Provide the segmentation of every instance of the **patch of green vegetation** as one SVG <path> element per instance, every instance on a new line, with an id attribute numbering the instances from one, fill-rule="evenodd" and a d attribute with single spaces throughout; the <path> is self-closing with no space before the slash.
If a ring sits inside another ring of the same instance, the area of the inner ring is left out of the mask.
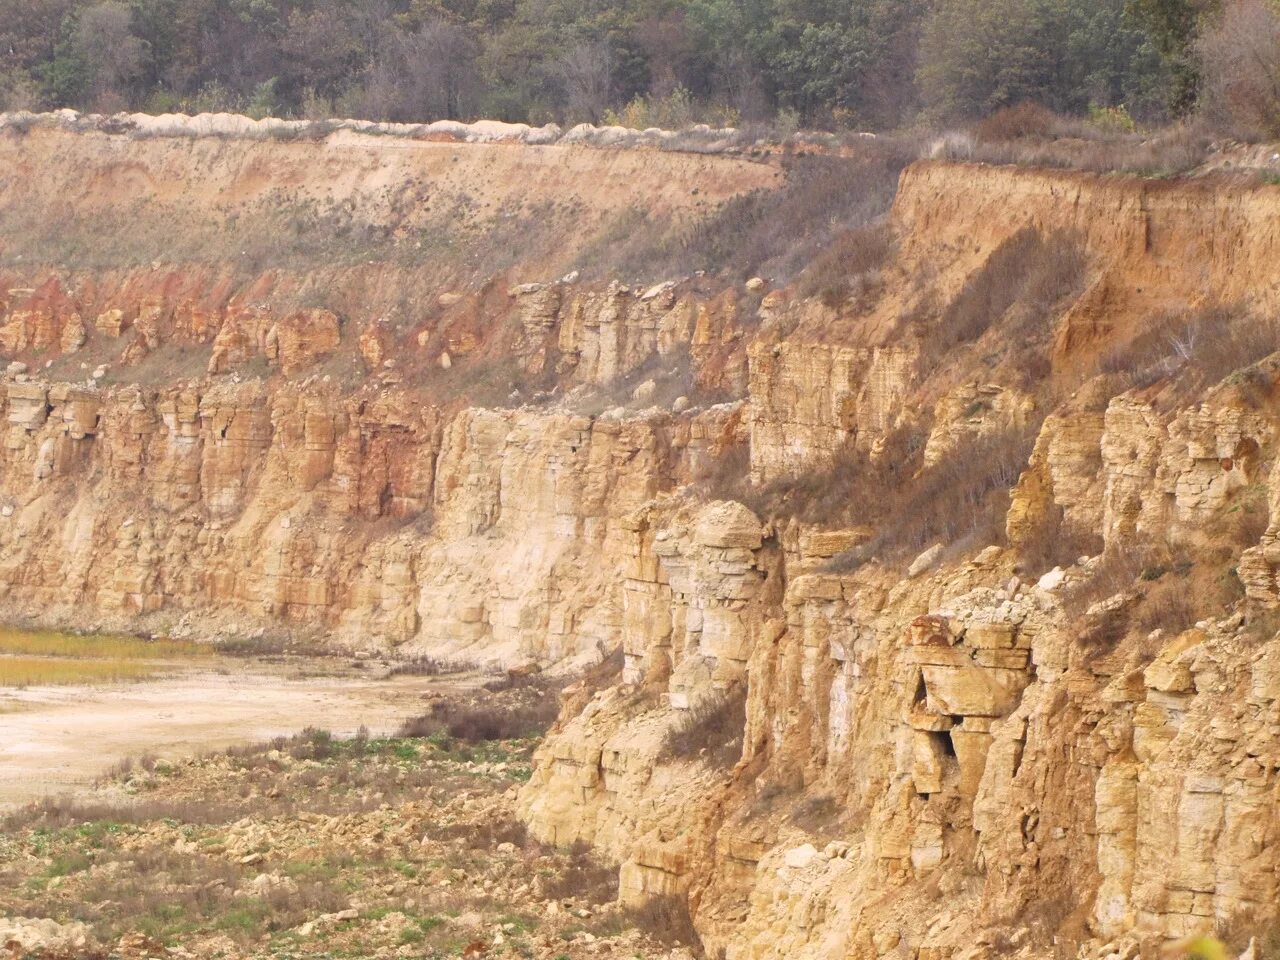
<path id="1" fill-rule="evenodd" d="M 237 897 L 228 908 L 214 919 L 214 928 L 221 931 L 247 934 L 255 932 L 263 925 L 269 914 L 269 908 L 262 901 Z"/>
<path id="2" fill-rule="evenodd" d="M 534 917 L 524 914 L 507 914 L 499 917 L 495 922 L 505 930 L 511 928 L 509 932 L 524 933 L 536 927 L 537 922 Z"/>
<path id="3" fill-rule="evenodd" d="M 94 861 L 86 854 L 75 850 L 71 850 L 56 855 L 44 872 L 44 878 L 49 879 L 66 876 L 86 870 Z"/>

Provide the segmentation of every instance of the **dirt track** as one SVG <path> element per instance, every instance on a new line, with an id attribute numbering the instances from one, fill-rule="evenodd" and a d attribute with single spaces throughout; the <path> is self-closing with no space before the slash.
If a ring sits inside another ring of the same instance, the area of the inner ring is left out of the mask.
<path id="1" fill-rule="evenodd" d="M 46 795 L 72 792 L 85 787 L 122 757 L 148 754 L 169 760 L 299 731 L 307 725 L 349 734 L 364 724 L 375 735 L 392 732 L 404 718 L 414 714 L 424 694 L 467 683 L 462 679 L 407 677 L 380 679 L 352 670 L 336 675 L 314 675 L 320 670 L 333 671 L 332 663 L 278 665 L 231 661 L 214 670 L 203 666 L 152 681 L 91 687 L 77 686 L 34 688 L 18 691 L 0 691 L 0 808 Z"/>

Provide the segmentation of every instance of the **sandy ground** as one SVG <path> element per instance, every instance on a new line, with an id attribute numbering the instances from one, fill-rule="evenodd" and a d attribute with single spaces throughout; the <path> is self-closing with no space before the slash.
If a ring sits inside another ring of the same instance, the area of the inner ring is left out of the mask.
<path id="1" fill-rule="evenodd" d="M 69 686 L 0 691 L 0 809 L 50 794 L 74 793 L 91 785 L 94 779 L 122 758 L 147 753 L 168 760 L 296 732 L 309 725 L 340 734 L 350 734 L 364 724 L 374 735 L 390 733 L 407 717 L 418 714 L 423 695 L 468 683 L 462 678 L 399 677 L 382 679 L 353 670 L 332 675 L 333 664 L 264 664 L 254 661 L 230 661 L 212 669 L 203 665 L 156 680 L 89 687 Z"/>

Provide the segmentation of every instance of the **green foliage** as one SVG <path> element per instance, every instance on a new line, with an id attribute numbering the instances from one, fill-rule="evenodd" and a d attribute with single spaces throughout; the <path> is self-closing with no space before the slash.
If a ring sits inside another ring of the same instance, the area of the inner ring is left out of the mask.
<path id="1" fill-rule="evenodd" d="M 1127 108 L 1123 105 L 1108 107 L 1092 104 L 1089 109 L 1089 120 L 1092 125 L 1105 132 L 1132 133 L 1136 132 L 1136 125 Z"/>
<path id="2" fill-rule="evenodd" d="M 1082 113 L 1092 105 L 1108 107 L 1129 103 L 1146 114 L 1158 109 L 1149 92 L 1162 86 L 1164 67 L 1146 35 L 1126 17 L 1122 0 L 943 0 L 926 21 L 921 43 L 920 84 L 925 103 L 936 116 L 974 118 L 1023 101 L 1033 101 L 1065 113 Z"/>
<path id="3" fill-rule="evenodd" d="M 1218 0 L 1128 0 L 1127 10 L 1133 19 L 1144 27 L 1154 46 L 1169 68 L 1171 78 L 1166 90 L 1170 106 L 1178 112 L 1186 112 L 1194 105 L 1199 87 L 1200 72 L 1193 53 L 1193 48 L 1202 20 L 1219 6 Z"/>
<path id="4" fill-rule="evenodd" d="M 278 112 L 277 90 L 278 78 L 272 77 L 261 83 L 256 87 L 245 108 L 245 112 L 248 116 L 258 119 L 273 116 Z"/>
<path id="5" fill-rule="evenodd" d="M 637 126 L 777 120 L 784 133 L 800 125 L 886 129 L 910 123 L 920 115 L 963 120 L 1027 99 L 1065 113 L 1122 107 L 1139 120 L 1158 118 L 1167 103 L 1186 110 L 1198 85 L 1195 41 L 1216 0 L 619 0 L 603 3 L 575 0 L 128 0 L 0 0 L 0 107 L 244 111 L 256 116 L 341 114 L 408 121 L 486 116 L 532 122 L 616 119 Z"/>

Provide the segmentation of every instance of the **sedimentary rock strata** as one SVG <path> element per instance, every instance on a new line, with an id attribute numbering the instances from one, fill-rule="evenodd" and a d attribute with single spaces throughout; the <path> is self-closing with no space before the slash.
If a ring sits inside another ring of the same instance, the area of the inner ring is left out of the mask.
<path id="1" fill-rule="evenodd" d="M 393 243 L 336 263 L 329 249 L 204 260 L 73 262 L 46 244 L 0 264 L 0 349 L 9 365 L 0 395 L 0 595 L 8 615 L 199 634 L 275 629 L 347 644 L 509 665 L 580 665 L 620 647 L 623 672 L 604 689 L 571 695 L 518 802 L 532 833 L 557 845 L 585 841 L 618 861 L 626 901 L 679 898 L 709 949 L 731 958 L 832 957 L 1131 956 L 1167 940 L 1226 926 L 1261 933 L 1274 919 L 1280 863 L 1280 656 L 1273 610 L 1280 600 L 1275 331 L 1277 193 L 1271 187 L 923 163 L 906 168 L 887 227 L 894 241 L 869 298 L 823 303 L 785 283 L 710 277 L 582 279 L 551 242 L 478 281 Z M 527 145 L 411 140 L 393 150 L 353 137 L 304 143 L 136 137 L 67 124 L 0 136 L 0 153 L 25 172 L 0 186 L 5 225 L 74 184 L 86 209 L 117 211 L 123 188 L 162 198 L 178 171 L 210 168 L 208 192 L 176 226 L 248 238 L 268 196 L 320 166 L 358 222 L 425 244 L 417 196 L 394 191 L 422 179 L 449 198 L 472 186 L 487 199 L 467 246 L 526 201 L 549 150 L 579 174 L 549 185 L 547 198 L 575 209 L 550 232 L 581 254 L 637 203 L 695 224 L 725 199 L 779 183 L 777 168 L 741 158 Z M 990 285 L 993 259 L 1029 290 L 954 331 L 971 291 Z M 1169 345 L 1163 331 L 1214 308 L 1230 321 Z M 1072 271 L 1050 271 L 1035 251 L 1070 249 Z M 934 503 L 959 511 L 944 524 L 921 524 Z M 236 224 L 225 221 L 225 203 L 246 203 Z"/>

